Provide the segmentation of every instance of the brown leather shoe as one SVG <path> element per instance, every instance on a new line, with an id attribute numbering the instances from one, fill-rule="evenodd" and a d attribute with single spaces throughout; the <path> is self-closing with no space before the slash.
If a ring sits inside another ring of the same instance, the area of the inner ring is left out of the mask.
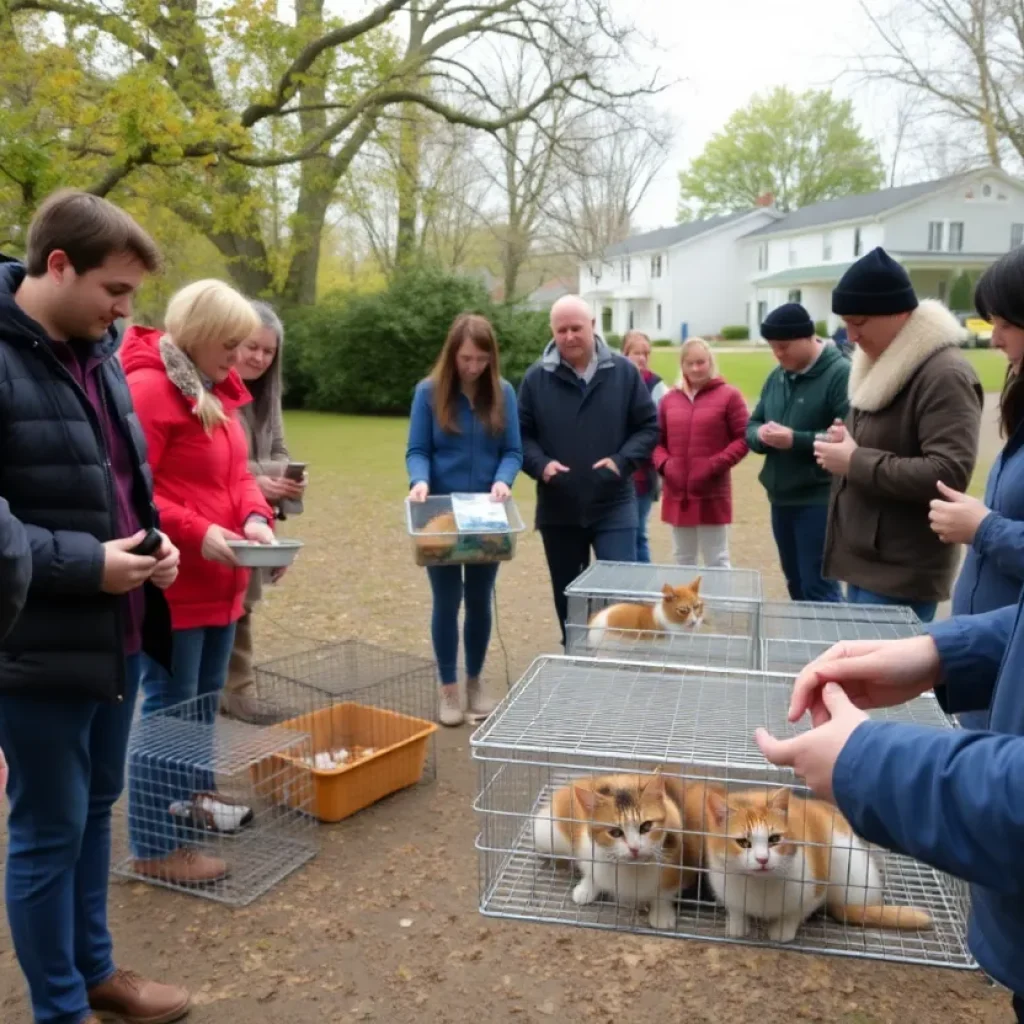
<path id="1" fill-rule="evenodd" d="M 229 873 L 228 865 L 223 859 L 211 856 L 189 848 L 180 848 L 164 858 L 134 861 L 133 869 L 139 875 L 181 885 L 199 885 L 215 883 L 227 877 Z"/>
<path id="2" fill-rule="evenodd" d="M 184 988 L 152 981 L 130 971 L 118 969 L 112 977 L 88 992 L 90 1007 L 98 1013 L 111 1015 L 126 1024 L 171 1024 L 187 1015 L 191 1006 L 189 992 Z"/>

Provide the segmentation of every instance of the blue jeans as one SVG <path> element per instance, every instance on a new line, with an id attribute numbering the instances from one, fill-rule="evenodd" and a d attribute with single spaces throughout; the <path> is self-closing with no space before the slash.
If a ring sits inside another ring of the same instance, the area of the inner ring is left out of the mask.
<path id="1" fill-rule="evenodd" d="M 122 704 L 0 695 L 0 745 L 9 763 L 9 846 L 6 877 L 6 907 L 16 956 L 28 983 L 33 1016 L 37 1024 L 80 1024 L 89 1014 L 87 991 L 111 977 L 115 969 L 107 917 L 107 898 L 111 851 L 111 809 L 123 790 L 125 759 L 139 679 L 140 657 L 126 658 L 126 688 Z"/>
<path id="2" fill-rule="evenodd" d="M 847 601 L 852 604 L 871 604 L 891 606 L 905 606 L 911 608 L 922 622 L 931 622 L 934 618 L 938 606 L 936 602 L 911 602 L 904 599 L 895 598 L 873 592 L 848 584 L 847 589 Z"/>
<path id="3" fill-rule="evenodd" d="M 561 634 L 563 648 L 566 643 L 566 624 L 568 602 L 564 590 L 589 566 L 591 546 L 598 560 L 625 562 L 636 562 L 636 529 L 632 527 L 604 529 L 600 527 L 549 526 L 540 528 L 550 574 Z"/>
<path id="4" fill-rule="evenodd" d="M 638 523 L 636 534 L 636 562 L 649 564 L 651 560 L 648 532 L 648 522 L 653 504 L 653 491 L 643 495 L 637 495 Z"/>
<path id="5" fill-rule="evenodd" d="M 478 678 L 483 668 L 490 637 L 492 622 L 492 597 L 499 563 L 489 564 L 436 566 L 428 567 L 427 571 L 433 594 L 431 633 L 440 682 L 446 685 L 457 683 L 458 638 L 458 615 L 465 594 L 465 612 L 463 634 L 466 674 L 469 679 Z"/>
<path id="6" fill-rule="evenodd" d="M 794 601 L 841 603 L 843 599 L 839 583 L 822 578 L 822 564 L 828 513 L 828 505 L 781 506 L 772 504 L 771 509 L 771 524 L 790 598 Z"/>
<path id="7" fill-rule="evenodd" d="M 164 749 L 156 751 L 132 748 L 129 754 L 129 833 L 133 855 L 141 860 L 166 857 L 184 844 L 181 830 L 169 810 L 173 802 L 190 800 L 196 793 L 214 790 L 216 785 L 213 773 L 193 762 L 211 759 L 215 724 L 220 693 L 225 683 L 236 630 L 234 624 L 226 627 L 206 627 L 174 631 L 172 639 L 172 668 L 170 672 L 143 654 L 142 683 L 143 695 L 142 718 L 196 698 L 207 698 L 187 709 L 188 719 L 208 726 L 208 733 L 198 745 L 190 746 L 186 757 L 175 760 L 183 752 Z M 204 757 L 204 744 L 211 757 Z"/>

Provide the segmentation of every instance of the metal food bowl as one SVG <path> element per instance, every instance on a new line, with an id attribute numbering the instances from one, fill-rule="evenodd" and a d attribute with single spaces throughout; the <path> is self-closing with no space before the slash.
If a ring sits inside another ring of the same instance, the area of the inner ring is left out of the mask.
<path id="1" fill-rule="evenodd" d="M 227 544 L 234 554 L 240 566 L 251 568 L 277 568 L 290 566 L 303 544 L 300 540 L 283 539 L 271 544 L 262 544 L 246 540 L 228 540 Z"/>

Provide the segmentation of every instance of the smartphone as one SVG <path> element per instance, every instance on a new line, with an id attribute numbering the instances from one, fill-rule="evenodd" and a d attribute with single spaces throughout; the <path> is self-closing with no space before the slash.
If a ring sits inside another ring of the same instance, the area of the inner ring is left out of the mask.
<path id="1" fill-rule="evenodd" d="M 284 473 L 284 478 L 292 481 L 301 483 L 304 477 L 307 466 L 305 462 L 289 462 L 286 467 Z"/>
<path id="2" fill-rule="evenodd" d="M 130 553 L 139 556 L 154 556 L 159 549 L 162 543 L 162 538 L 160 532 L 152 528 L 147 531 L 146 535 L 143 539 Z"/>

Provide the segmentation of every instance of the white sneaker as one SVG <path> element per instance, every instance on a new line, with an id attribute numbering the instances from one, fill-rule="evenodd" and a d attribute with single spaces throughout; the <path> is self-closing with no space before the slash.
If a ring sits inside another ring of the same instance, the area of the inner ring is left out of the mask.
<path id="1" fill-rule="evenodd" d="M 496 706 L 496 702 L 487 696 L 479 680 L 467 681 L 467 706 L 469 718 L 486 718 L 493 712 Z"/>
<path id="2" fill-rule="evenodd" d="M 234 802 L 216 793 L 198 793 L 189 801 L 174 802 L 170 807 L 170 814 L 186 820 L 195 827 L 212 831 L 227 833 L 235 832 L 251 822 L 253 818 L 253 810 L 242 804 Z"/>
<path id="3" fill-rule="evenodd" d="M 458 684 L 439 686 L 439 696 L 440 700 L 439 711 L 439 720 L 442 725 L 455 727 L 461 725 L 464 721 L 464 714 L 462 708 Z"/>

